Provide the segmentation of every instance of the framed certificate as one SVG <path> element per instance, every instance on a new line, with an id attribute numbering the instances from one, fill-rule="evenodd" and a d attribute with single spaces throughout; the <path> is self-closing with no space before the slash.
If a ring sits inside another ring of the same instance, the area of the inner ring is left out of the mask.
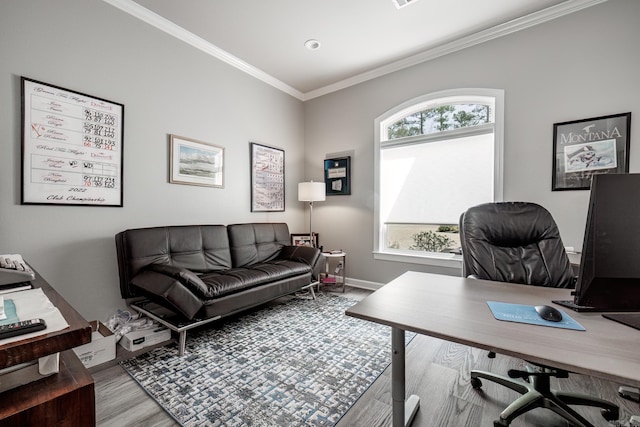
<path id="1" fill-rule="evenodd" d="M 42 204 L 123 207 L 123 183 L 122 178 L 124 105 L 103 99 L 22 77 L 22 175 L 21 204 Z"/>
<path id="2" fill-rule="evenodd" d="M 285 183 L 284 150 L 255 143 L 250 143 L 251 155 L 251 212 L 276 212 L 285 210 Z"/>

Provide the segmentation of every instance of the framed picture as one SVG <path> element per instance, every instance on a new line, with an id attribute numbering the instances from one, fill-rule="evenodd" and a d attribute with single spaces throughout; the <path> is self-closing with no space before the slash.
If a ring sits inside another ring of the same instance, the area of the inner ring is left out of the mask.
<path id="1" fill-rule="evenodd" d="M 350 155 L 345 157 L 326 159 L 324 161 L 324 177 L 326 189 L 326 195 L 351 195 L 350 177 L 351 173 L 350 168 Z"/>
<path id="2" fill-rule="evenodd" d="M 21 204 L 123 207 L 123 135 L 124 105 L 60 87 L 21 77 L 22 105 L 22 173 Z"/>
<path id="3" fill-rule="evenodd" d="M 631 113 L 619 114 L 554 124 L 552 191 L 567 190 L 586 190 L 590 188 L 591 177 L 596 174 L 619 173 L 629 173 L 630 124 Z"/>
<path id="4" fill-rule="evenodd" d="M 250 143 L 251 156 L 251 212 L 273 212 L 285 210 L 285 175 L 284 150 L 255 143 Z"/>
<path id="5" fill-rule="evenodd" d="M 310 236 L 309 233 L 297 233 L 295 234 L 291 234 L 291 246 L 311 246 Z M 314 232 L 313 235 L 313 243 L 314 247 L 319 248 L 318 244 L 319 240 L 318 233 Z"/>
<path id="6" fill-rule="evenodd" d="M 224 184 L 224 148 L 219 146 L 196 140 L 175 135 L 170 135 L 170 183 L 190 185 L 207 186 L 212 187 L 223 188 Z"/>

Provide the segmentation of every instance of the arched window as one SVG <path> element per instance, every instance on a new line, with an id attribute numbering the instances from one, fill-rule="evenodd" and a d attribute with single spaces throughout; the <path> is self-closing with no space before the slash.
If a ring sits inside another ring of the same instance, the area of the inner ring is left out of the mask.
<path id="1" fill-rule="evenodd" d="M 502 167 L 503 91 L 490 89 L 457 89 L 422 96 L 397 106 L 375 120 L 376 137 L 375 210 L 376 233 L 374 253 L 377 259 L 393 259 L 440 265 L 455 265 L 441 260 L 453 259 L 460 246 L 458 230 L 459 215 L 469 207 L 482 203 L 502 200 Z"/>

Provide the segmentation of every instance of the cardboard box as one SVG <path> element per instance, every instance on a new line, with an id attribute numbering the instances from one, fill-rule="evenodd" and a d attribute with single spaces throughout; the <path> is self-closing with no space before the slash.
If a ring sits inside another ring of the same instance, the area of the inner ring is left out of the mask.
<path id="1" fill-rule="evenodd" d="M 77 356 L 81 360 L 85 367 L 89 368 L 94 366 L 114 359 L 116 355 L 115 338 L 114 334 L 102 323 L 94 320 L 89 322 L 92 329 L 92 338 L 91 342 L 73 349 Z"/>
<path id="2" fill-rule="evenodd" d="M 164 342 L 171 339 L 171 333 L 169 329 L 163 326 L 159 326 L 130 332 L 124 335 L 120 341 L 120 345 L 128 351 L 136 351 L 148 346 Z"/>

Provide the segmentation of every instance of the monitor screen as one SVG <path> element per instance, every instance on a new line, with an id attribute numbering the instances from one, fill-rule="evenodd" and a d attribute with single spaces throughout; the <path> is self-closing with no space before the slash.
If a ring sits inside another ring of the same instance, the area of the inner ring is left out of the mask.
<path id="1" fill-rule="evenodd" d="M 605 311 L 640 310 L 640 174 L 601 174 L 593 176 L 579 273 L 576 286 L 574 304 L 591 307 Z"/>

